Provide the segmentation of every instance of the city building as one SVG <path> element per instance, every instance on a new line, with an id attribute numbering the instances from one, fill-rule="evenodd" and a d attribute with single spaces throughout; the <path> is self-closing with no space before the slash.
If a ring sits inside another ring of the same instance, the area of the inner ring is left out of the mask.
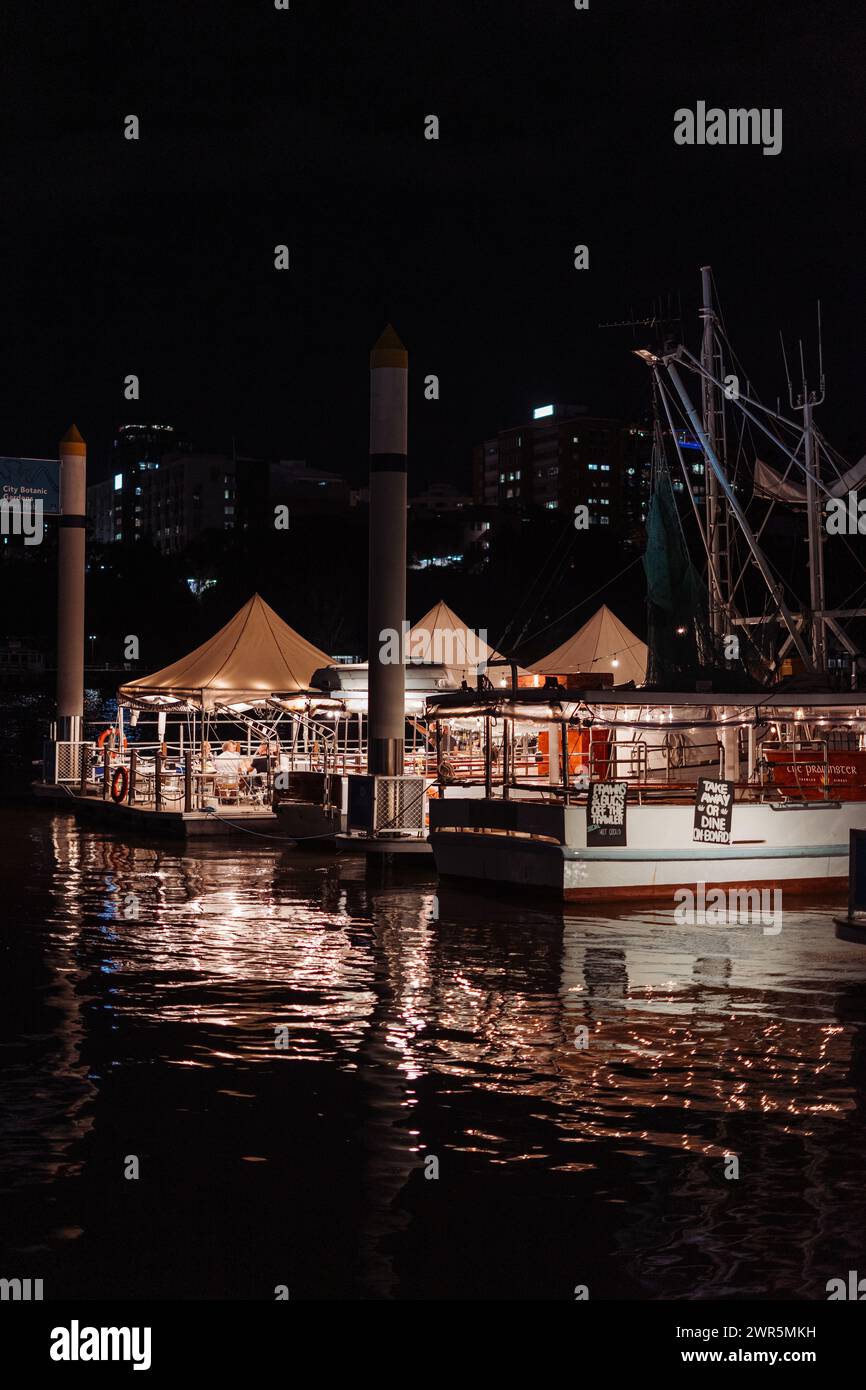
<path id="1" fill-rule="evenodd" d="M 208 531 L 255 530 L 274 525 L 277 506 L 284 505 L 289 508 L 289 526 L 293 515 L 334 514 L 349 509 L 351 492 L 345 480 L 337 474 L 311 468 L 303 460 L 270 460 L 221 454 L 170 450 L 152 458 L 161 439 L 152 433 L 148 439 L 137 433 L 139 427 L 125 427 L 123 464 L 106 480 L 88 487 L 88 511 L 93 539 L 103 544 L 147 537 L 164 553 L 181 552 L 194 540 Z"/>
<path id="2" fill-rule="evenodd" d="M 270 461 L 239 456 L 236 460 L 237 526 L 246 531 L 274 525 L 275 508 L 280 505 L 288 506 L 290 517 L 317 515 L 334 515 L 347 511 L 351 504 L 351 491 L 347 482 L 341 475 L 309 466 L 304 460 L 288 460 Z"/>
<path id="3" fill-rule="evenodd" d="M 131 540 L 142 527 L 135 522 L 141 519 L 141 512 L 135 507 L 143 494 L 136 490 L 144 476 L 159 469 L 161 459 L 168 454 L 176 454 L 185 449 L 174 426 L 130 423 L 120 426 L 113 442 L 111 467 L 113 499 L 114 540 Z M 106 520 L 108 509 L 106 505 L 102 510 Z"/>
<path id="4" fill-rule="evenodd" d="M 649 428 L 606 417 L 590 416 L 584 407 L 552 403 L 536 407 L 529 422 L 506 429 L 475 447 L 473 458 L 473 500 L 480 505 L 500 507 L 537 507 L 569 514 L 578 505 L 587 505 L 591 525 L 631 526 L 640 520 L 640 499 L 649 475 L 651 436 Z"/>
<path id="5" fill-rule="evenodd" d="M 470 497 L 449 483 L 432 483 L 423 491 L 409 498 L 408 509 L 408 568 L 417 570 L 432 568 L 460 568 L 474 562 L 489 525 L 489 519 Z"/>
<path id="6" fill-rule="evenodd" d="M 156 459 L 135 459 L 135 466 L 118 470 L 110 479 L 88 487 L 88 511 L 93 539 L 101 544 L 149 538 L 165 554 L 180 551 L 204 531 L 232 529 L 235 523 L 235 463 L 224 455 L 190 453 L 168 454 Z"/>
<path id="7" fill-rule="evenodd" d="M 39 649 L 28 642 L 17 638 L 2 638 L 0 642 L 0 681 L 26 676 L 40 675 L 45 671 L 46 665 L 44 653 Z"/>

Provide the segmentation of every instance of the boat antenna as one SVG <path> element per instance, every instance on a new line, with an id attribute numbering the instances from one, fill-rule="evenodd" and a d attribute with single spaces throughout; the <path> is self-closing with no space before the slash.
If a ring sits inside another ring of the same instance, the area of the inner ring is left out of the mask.
<path id="1" fill-rule="evenodd" d="M 817 326 L 818 348 L 819 370 L 819 388 L 822 399 L 825 394 L 825 381 L 823 357 L 823 348 L 822 325 L 821 304 L 820 299 L 817 302 Z"/>
<path id="2" fill-rule="evenodd" d="M 792 385 L 782 330 L 780 329 L 779 334 L 783 361 L 788 388 L 789 399 L 792 409 L 794 405 L 792 389 Z"/>

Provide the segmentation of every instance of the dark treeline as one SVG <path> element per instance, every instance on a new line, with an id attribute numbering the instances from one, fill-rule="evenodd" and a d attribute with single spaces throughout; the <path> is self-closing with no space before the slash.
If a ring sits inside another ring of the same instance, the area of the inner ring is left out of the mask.
<path id="1" fill-rule="evenodd" d="M 294 518 L 288 532 L 209 532 L 179 555 L 163 555 L 148 541 L 89 546 L 86 585 L 87 662 L 122 663 L 126 637 L 138 636 L 141 670 L 155 670 L 211 636 L 256 591 L 305 637 L 328 652 L 366 656 L 368 536 L 365 513 L 354 515 Z M 634 539 L 598 529 L 576 532 L 570 518 L 540 514 L 529 518 L 505 517 L 487 532 L 488 549 L 470 546 L 461 565 L 407 570 L 407 616 L 412 622 L 443 598 L 471 628 L 486 629 L 488 640 L 510 654 L 520 638 L 522 654 L 545 653 L 586 620 L 606 600 L 630 626 L 643 634 L 645 585 Z M 13 537 L 2 553 L 3 636 L 23 639 L 53 658 L 56 636 L 56 535 L 52 527 L 41 546 L 26 547 Z"/>

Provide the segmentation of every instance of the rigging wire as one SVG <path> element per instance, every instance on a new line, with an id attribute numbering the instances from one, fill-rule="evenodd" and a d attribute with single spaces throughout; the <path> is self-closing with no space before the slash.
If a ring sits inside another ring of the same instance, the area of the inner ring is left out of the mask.
<path id="1" fill-rule="evenodd" d="M 511 650 L 516 649 L 524 639 L 526 630 L 554 582 L 559 578 L 566 563 L 571 557 L 571 546 L 575 533 L 573 521 L 569 517 L 563 530 L 529 588 L 513 614 L 496 646 L 498 650 L 505 650 L 509 634 L 532 597 L 534 590 L 541 584 L 547 570 L 553 567 L 550 575 L 530 610 L 516 638 L 511 642 Z"/>
<path id="2" fill-rule="evenodd" d="M 524 639 L 526 643 L 532 641 L 546 631 L 555 626 L 589 602 L 595 597 L 613 584 L 623 575 L 643 560 L 643 555 L 639 554 L 615 576 L 609 580 L 607 580 L 593 592 L 582 599 L 574 606 L 553 620 Z"/>

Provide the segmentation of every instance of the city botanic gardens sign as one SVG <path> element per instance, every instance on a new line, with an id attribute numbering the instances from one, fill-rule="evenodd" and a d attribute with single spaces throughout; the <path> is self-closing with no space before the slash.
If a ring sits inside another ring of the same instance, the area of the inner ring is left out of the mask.
<path id="1" fill-rule="evenodd" d="M 60 509 L 59 486 L 59 461 L 53 460 L 0 457 L 0 502 L 26 504 L 41 503 L 42 514 L 59 514 Z"/>
<path id="2" fill-rule="evenodd" d="M 24 537 L 24 545 L 39 545 L 45 534 L 44 518 L 45 514 L 60 514 L 59 479 L 59 462 L 52 460 L 24 459 L 0 457 L 0 533 L 5 543 L 8 535 Z"/>

